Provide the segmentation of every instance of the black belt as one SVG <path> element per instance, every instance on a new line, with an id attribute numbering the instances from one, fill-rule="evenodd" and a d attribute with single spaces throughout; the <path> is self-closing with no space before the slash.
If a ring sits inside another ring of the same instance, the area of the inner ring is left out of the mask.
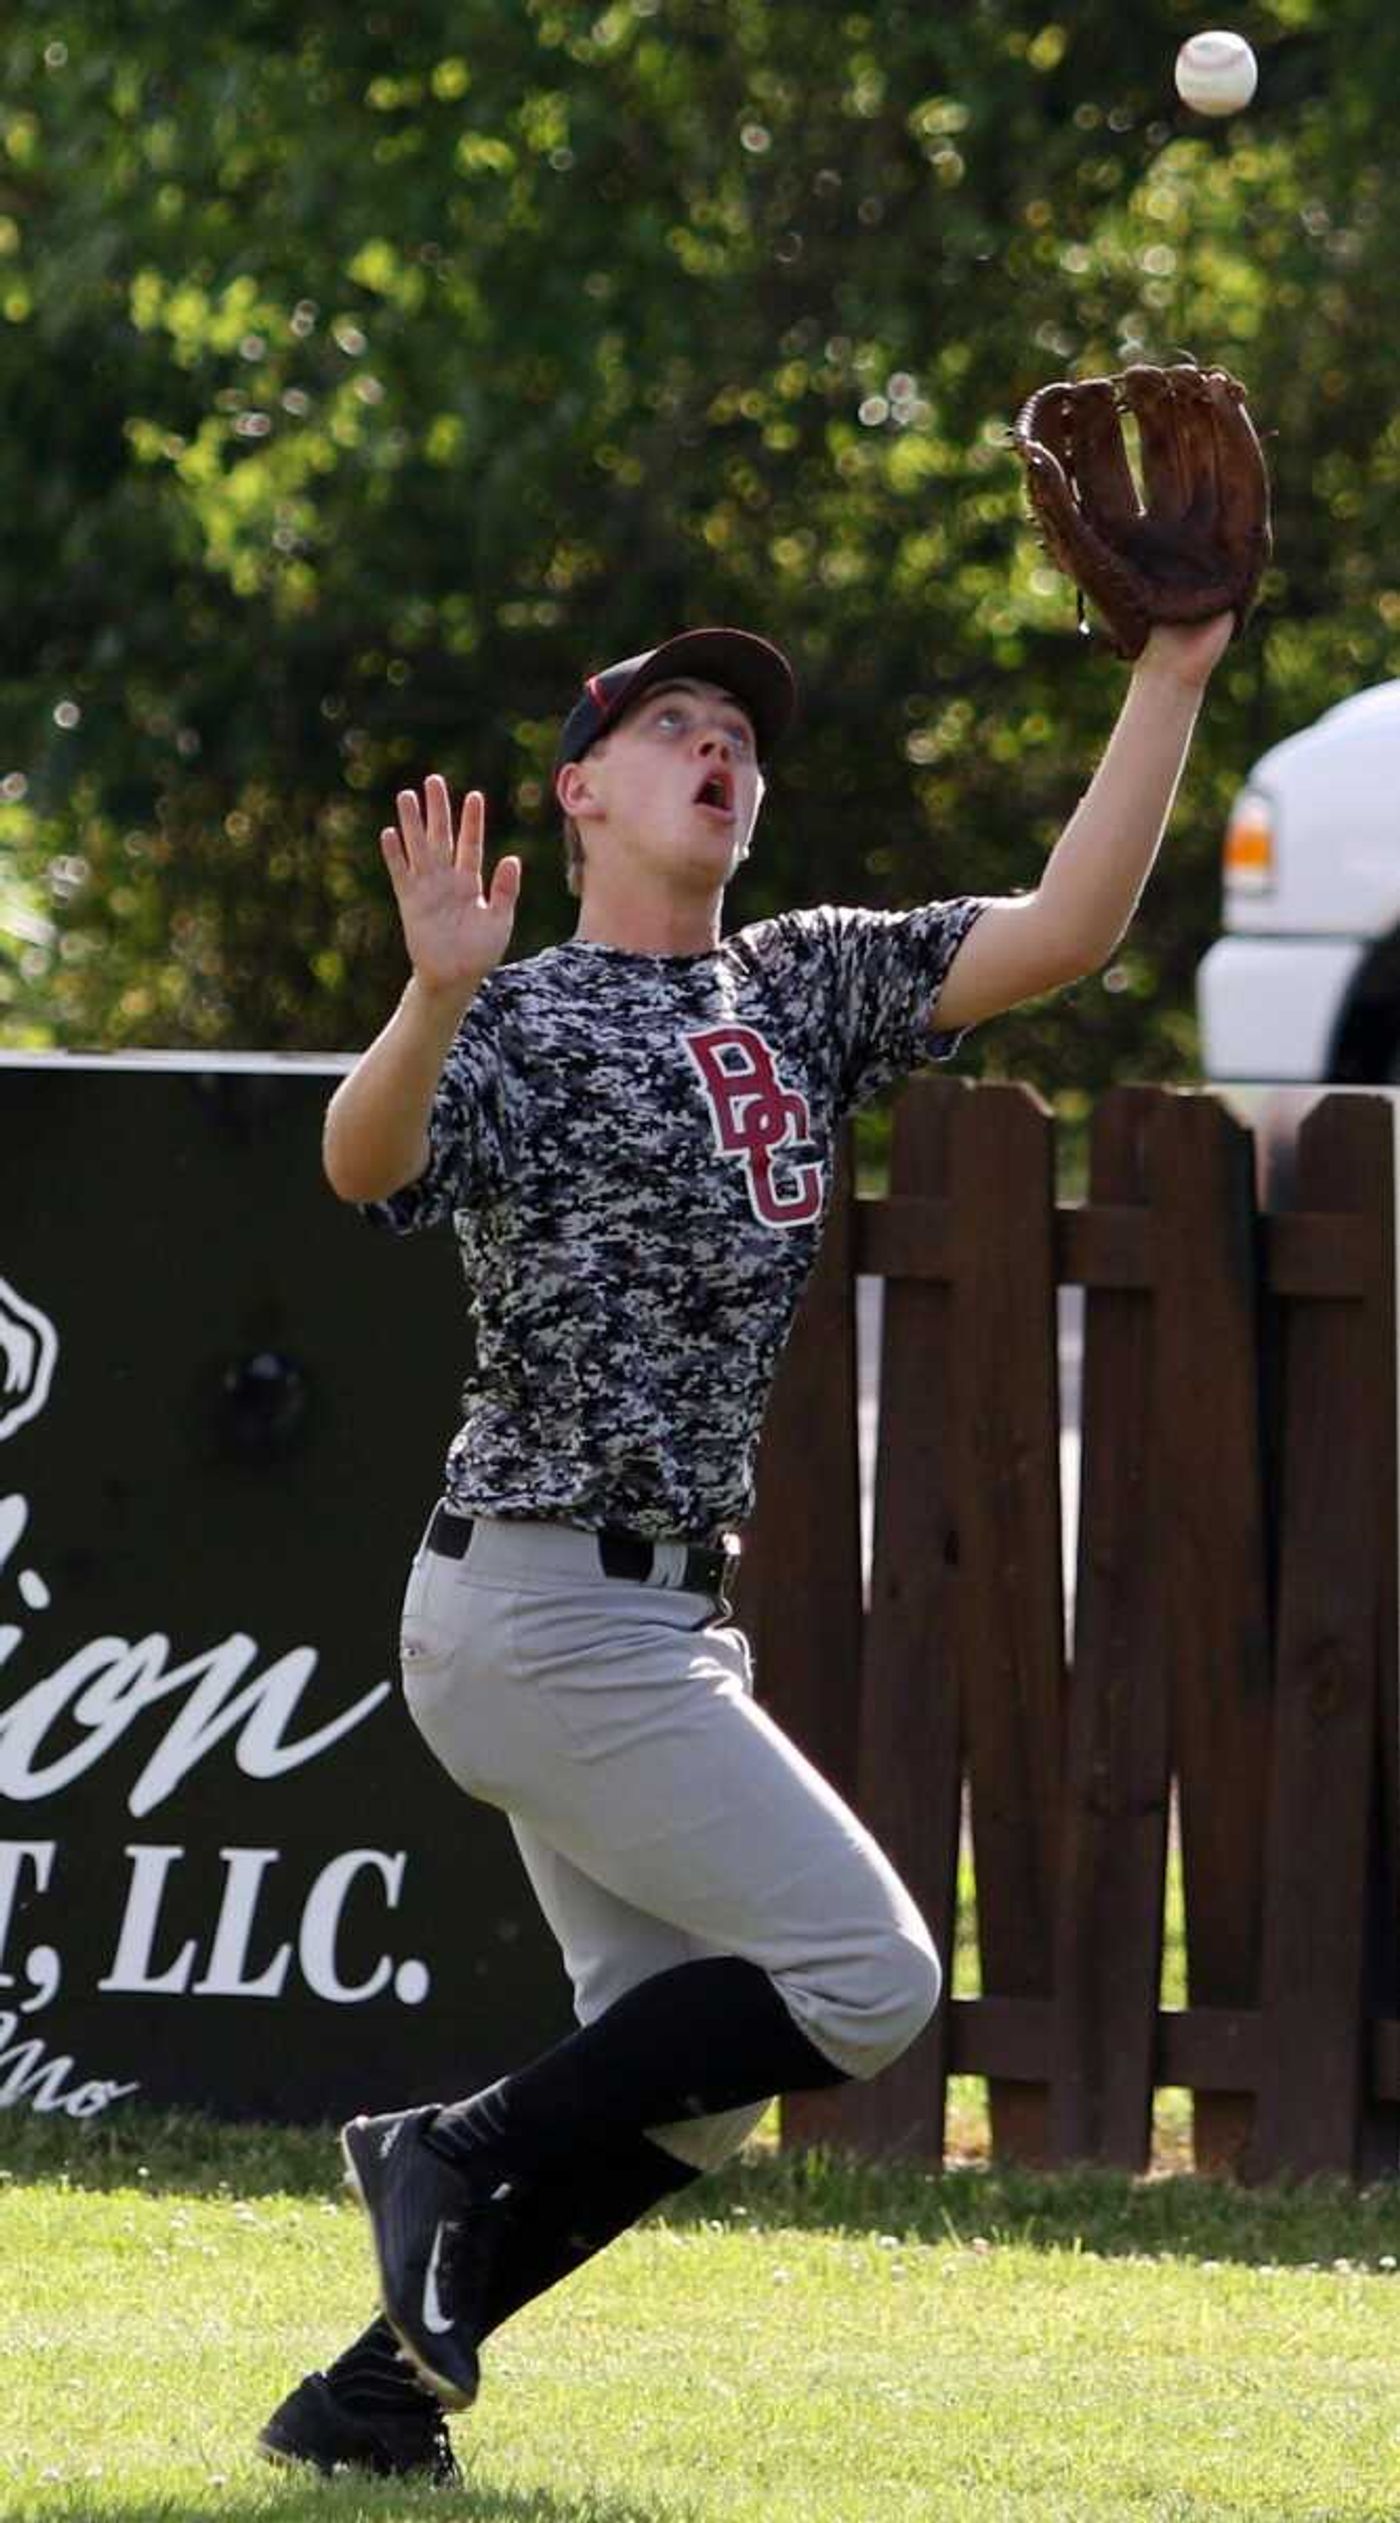
<path id="1" fill-rule="evenodd" d="M 655 1569 L 657 1545 L 645 1537 L 612 1528 L 602 1528 L 595 1535 L 600 1566 L 607 1576 L 642 1583 L 649 1582 Z M 710 1594 L 728 1607 L 730 1586 L 737 1554 L 725 1549 L 686 1545 L 682 1579 L 683 1590 Z M 427 1528 L 426 1547 L 437 1555 L 460 1561 L 468 1551 L 475 1520 L 439 1504 Z"/>

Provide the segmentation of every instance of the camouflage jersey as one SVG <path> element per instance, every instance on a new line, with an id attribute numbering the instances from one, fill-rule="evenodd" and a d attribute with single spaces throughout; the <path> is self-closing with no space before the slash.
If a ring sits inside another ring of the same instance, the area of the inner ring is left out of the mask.
<path id="1" fill-rule="evenodd" d="M 495 971 L 480 988 L 452 1043 L 431 1109 L 429 1162 L 422 1176 L 365 1214 L 400 1233 L 454 1219 L 474 1319 L 475 1367 L 447 1463 L 446 1494 L 461 1513 L 536 1518 L 714 1543 L 750 1512 L 757 1439 L 774 1369 L 816 1252 L 830 1193 L 834 1133 L 841 1116 L 914 1067 L 949 1055 L 959 1038 L 932 1029 L 931 1004 L 982 902 L 966 898 L 896 914 L 833 907 L 795 912 L 741 930 L 702 954 L 648 954 L 572 940 Z"/>

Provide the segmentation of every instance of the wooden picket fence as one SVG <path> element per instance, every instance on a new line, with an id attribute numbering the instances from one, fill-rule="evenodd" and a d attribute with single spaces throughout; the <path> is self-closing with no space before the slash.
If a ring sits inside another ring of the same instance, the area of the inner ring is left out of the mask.
<path id="1" fill-rule="evenodd" d="M 1400 1724 L 1397 1720 L 1395 1197 L 1391 1105 L 1383 1095 L 1328 1094 L 1271 1171 L 1251 1132 L 1211 1095 L 1115 1088 L 1093 1116 L 1088 1200 L 1056 1204 L 1054 1121 L 1028 1089 L 938 1080 L 908 1087 L 896 1112 L 888 1196 L 857 1199 L 845 1161 L 823 1252 L 773 1399 L 742 1588 L 764 1699 L 863 1815 L 909 1884 L 951 1963 L 964 1816 L 974 1849 L 980 1994 L 950 1988 L 929 2031 L 879 2079 L 788 2104 L 787 2138 L 939 2162 L 950 2074 L 986 2078 L 994 2151 L 1030 2163 L 1147 2164 L 1156 2087 L 1191 2089 L 1196 2163 L 1253 2178 L 1396 2170 L 1400 2129 Z M 1065 1650 L 1056 1293 L 1067 1282 L 1085 1289 L 1080 1506 L 1072 1656 Z M 865 1596 L 859 1527 L 855 1290 L 861 1272 L 884 1279 L 873 1563 Z M 1164 1887 L 1174 1826 L 1183 1876 L 1188 2003 L 1161 2006 Z"/>

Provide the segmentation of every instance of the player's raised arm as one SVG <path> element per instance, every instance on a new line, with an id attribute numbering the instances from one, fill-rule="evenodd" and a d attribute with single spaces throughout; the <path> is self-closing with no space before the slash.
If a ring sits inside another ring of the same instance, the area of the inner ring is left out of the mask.
<path id="1" fill-rule="evenodd" d="M 1135 661 L 1132 683 L 1104 759 L 1031 894 L 989 906 L 961 948 L 938 1000 L 938 1025 L 955 1029 L 1094 971 L 1112 954 L 1131 919 L 1170 814 L 1204 687 L 1232 634 L 1247 625 L 1272 546 L 1268 474 L 1243 385 L 1226 371 L 1183 362 L 1166 369 L 1137 364 L 1117 376 L 1055 382 L 1028 399 L 1012 433 L 1047 554 L 1088 599 L 1119 655 Z M 1141 481 L 1132 470 L 1123 419 L 1135 424 Z"/>
<path id="2" fill-rule="evenodd" d="M 1109 959 L 1127 928 L 1154 862 L 1171 810 L 1206 682 L 1230 636 L 1233 618 L 1227 614 L 1200 626 L 1157 628 L 1137 661 L 1118 721 L 1091 784 L 1054 848 L 1034 892 L 990 903 L 957 953 L 937 1001 L 938 1026 L 955 1031 L 1093 972 Z"/>
<path id="3" fill-rule="evenodd" d="M 522 870 L 517 857 L 501 859 L 488 890 L 483 882 L 484 798 L 480 790 L 468 792 L 455 834 L 447 784 L 439 775 L 429 775 L 422 803 L 414 790 L 399 792 L 397 825 L 381 832 L 381 847 L 398 905 L 413 975 L 391 1020 L 337 1089 L 326 1114 L 322 1154 L 328 1179 L 340 1198 L 357 1202 L 386 1198 L 421 1173 L 428 1161 L 428 1119 L 443 1064 L 459 1024 L 482 982 L 505 955 L 511 935 Z"/>

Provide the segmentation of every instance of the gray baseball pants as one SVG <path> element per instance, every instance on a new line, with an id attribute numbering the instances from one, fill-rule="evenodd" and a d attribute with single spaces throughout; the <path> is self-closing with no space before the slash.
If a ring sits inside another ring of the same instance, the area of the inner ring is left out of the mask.
<path id="1" fill-rule="evenodd" d="M 703 1596 L 685 1590 L 682 1546 L 660 1543 L 646 1583 L 604 1575 L 594 1534 L 563 1525 L 479 1518 L 460 1560 L 419 1547 L 405 1594 L 401 1643 L 406 1705 L 431 1750 L 461 1789 L 505 1812 L 571 1979 L 578 2021 L 590 2023 L 637 1982 L 691 1959 L 733 1954 L 768 1971 L 803 2034 L 848 2075 L 868 2079 L 900 2054 L 930 2018 L 939 1997 L 941 1970 L 926 1924 L 887 1858 L 832 1788 L 753 1700 L 748 1641 Z M 647 2132 L 682 2162 L 709 2170 L 735 2151 L 762 2115 L 762 2104 Z"/>

